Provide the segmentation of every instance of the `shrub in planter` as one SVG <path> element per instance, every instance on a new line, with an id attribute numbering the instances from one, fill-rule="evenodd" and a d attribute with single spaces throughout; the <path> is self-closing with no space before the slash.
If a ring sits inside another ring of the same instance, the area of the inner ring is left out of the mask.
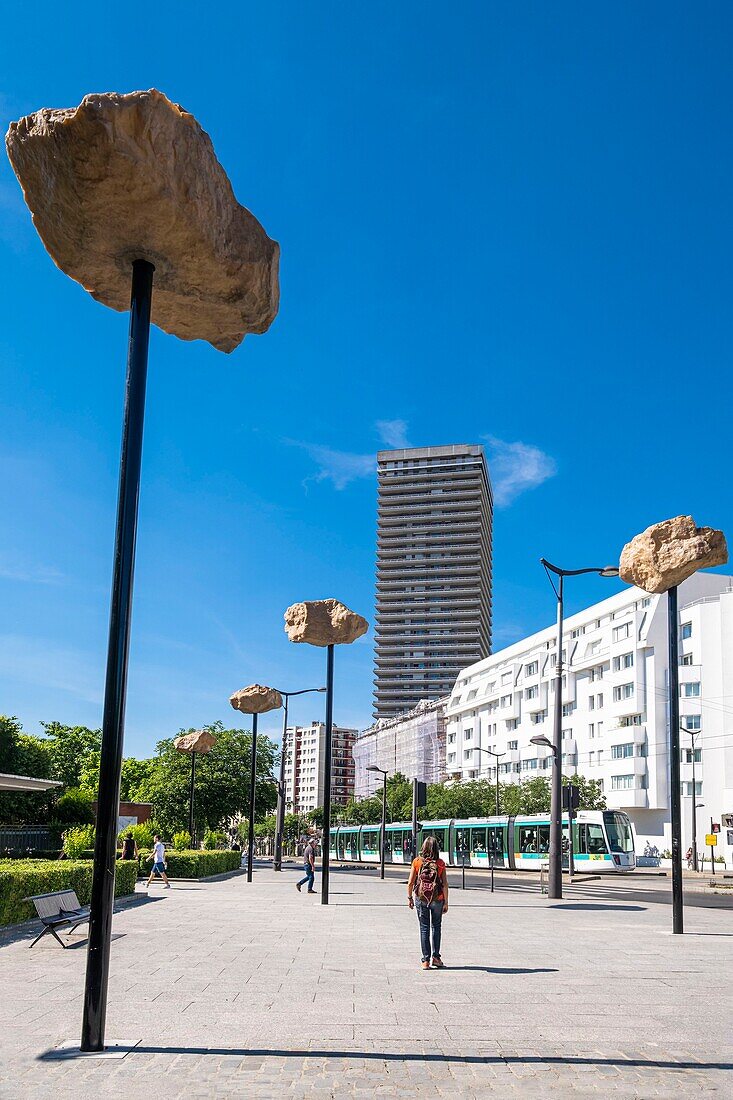
<path id="1" fill-rule="evenodd" d="M 240 852 L 224 851 L 170 851 L 166 853 L 167 867 L 167 874 L 174 878 L 199 878 L 228 872 L 239 869 L 241 865 L 241 856 Z M 147 864 L 148 875 L 151 864 Z M 144 864 L 142 869 L 146 871 Z"/>
<path id="2" fill-rule="evenodd" d="M 153 846 L 153 837 L 155 833 L 159 831 L 154 822 L 148 822 L 140 824 L 127 826 L 122 832 L 119 839 L 129 835 L 135 840 L 140 851 L 149 851 Z"/>
<path id="3" fill-rule="evenodd" d="M 83 858 L 83 853 L 89 849 L 93 850 L 95 830 L 93 825 L 83 825 L 67 829 L 64 834 L 63 843 L 63 851 L 68 859 L 78 859 Z"/>
<path id="4" fill-rule="evenodd" d="M 91 896 L 92 874 L 92 865 L 89 861 L 69 860 L 50 861 L 34 860 L 0 860 L 0 925 L 14 924 L 36 916 L 33 903 L 23 901 L 28 896 L 64 889 L 74 889 L 81 905 L 88 904 Z M 135 862 L 118 862 L 116 866 L 115 896 L 120 897 L 134 892 L 137 873 Z"/>
<path id="5" fill-rule="evenodd" d="M 94 824 L 94 813 L 92 808 L 93 800 L 91 794 L 78 788 L 69 788 L 59 798 L 54 808 L 54 817 L 56 821 L 71 824 Z"/>
<path id="6" fill-rule="evenodd" d="M 172 841 L 173 848 L 177 851 L 185 851 L 191 849 L 191 835 L 186 831 L 181 831 L 174 834 Z"/>

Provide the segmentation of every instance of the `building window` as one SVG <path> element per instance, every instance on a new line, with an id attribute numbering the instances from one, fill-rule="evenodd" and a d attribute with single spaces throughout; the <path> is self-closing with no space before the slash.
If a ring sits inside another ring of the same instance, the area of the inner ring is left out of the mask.
<path id="1" fill-rule="evenodd" d="M 473 728 L 469 728 L 465 730 L 464 731 L 464 740 L 469 740 L 472 738 L 473 734 Z"/>
<path id="2" fill-rule="evenodd" d="M 501 698 L 500 704 L 502 708 L 505 707 L 511 706 L 512 700 L 512 695 L 506 695 Z"/>
<path id="3" fill-rule="evenodd" d="M 683 640 L 691 638 L 692 634 L 692 622 L 688 622 L 681 625 L 681 637 Z"/>
<path id="4" fill-rule="evenodd" d="M 611 759 L 619 759 L 633 757 L 634 753 L 634 743 L 624 743 L 626 744 L 614 745 L 611 749 Z"/>
<path id="5" fill-rule="evenodd" d="M 456 739 L 456 733 L 452 733 L 448 735 L 448 743 L 451 744 L 455 743 Z"/>
<path id="6" fill-rule="evenodd" d="M 617 642 L 631 637 L 632 627 L 631 621 L 618 626 L 613 629 L 613 641 Z"/>
<path id="7" fill-rule="evenodd" d="M 602 692 L 597 695 L 596 701 L 597 709 L 602 709 L 604 705 L 604 696 Z"/>
<path id="8" fill-rule="evenodd" d="M 562 711 L 562 717 L 570 717 L 573 713 L 575 709 L 575 703 L 567 703 L 563 704 Z"/>
<path id="9" fill-rule="evenodd" d="M 590 695 L 588 701 L 588 709 L 592 712 L 595 708 L 595 700 L 594 696 Z"/>
<path id="10" fill-rule="evenodd" d="M 529 758 L 522 761 L 522 770 L 536 770 L 538 767 L 538 758 Z"/>
<path id="11" fill-rule="evenodd" d="M 628 699 L 632 697 L 634 693 L 634 683 L 628 683 L 614 687 L 614 700 L 616 702 Z"/>
<path id="12" fill-rule="evenodd" d="M 692 795 L 692 782 L 682 782 L 680 785 L 681 793 L 686 796 L 691 797 Z M 703 788 L 702 781 L 695 781 L 695 796 L 696 798 L 701 796 L 703 792 Z"/>
<path id="13" fill-rule="evenodd" d="M 465 749 L 464 752 L 463 757 L 464 755 L 464 760 L 470 760 L 473 754 L 473 749 Z"/>
<path id="14" fill-rule="evenodd" d="M 693 654 L 685 654 L 681 657 L 680 664 L 682 666 L 691 666 L 693 663 Z"/>
<path id="15" fill-rule="evenodd" d="M 594 765 L 595 767 L 595 751 L 591 750 L 589 753 L 589 766 L 593 767 Z"/>
<path id="16" fill-rule="evenodd" d="M 689 748 L 683 748 L 681 751 L 681 762 L 689 764 L 693 763 L 693 751 Z M 700 763 L 702 754 L 701 748 L 696 748 L 694 751 L 694 759 L 695 763 Z"/>
<path id="17" fill-rule="evenodd" d="M 454 751 L 453 753 L 449 753 L 447 759 L 448 759 L 448 763 L 454 763 L 456 758 L 456 754 Z"/>
<path id="18" fill-rule="evenodd" d="M 546 720 L 547 715 L 548 711 L 544 710 L 531 714 L 531 723 L 536 725 L 542 723 Z"/>
<path id="19" fill-rule="evenodd" d="M 595 735 L 595 724 L 590 722 L 588 729 L 588 735 L 590 739 L 594 739 Z"/>
<path id="20" fill-rule="evenodd" d="M 611 777 L 611 790 L 620 790 L 633 789 L 635 784 L 633 783 L 635 778 L 633 774 L 629 774 L 625 775 L 615 775 Z"/>
<path id="21" fill-rule="evenodd" d="M 613 658 L 613 671 L 621 671 L 633 667 L 634 663 L 634 656 L 633 652 L 630 652 Z"/>
<path id="22" fill-rule="evenodd" d="M 573 734 L 571 728 L 567 728 L 562 730 L 562 739 L 572 739 Z"/>
<path id="23" fill-rule="evenodd" d="M 538 674 L 539 666 L 538 661 L 532 661 L 525 666 L 525 675 L 529 677 L 534 676 Z"/>
<path id="24" fill-rule="evenodd" d="M 624 716 L 619 719 L 619 726 L 622 727 L 638 726 L 642 725 L 642 717 L 639 713 L 634 715 Z"/>
<path id="25" fill-rule="evenodd" d="M 508 751 L 516 751 L 518 748 L 518 740 L 512 740 L 507 742 L 507 747 Z"/>
<path id="26" fill-rule="evenodd" d="M 500 682 L 502 686 L 507 685 L 512 683 L 512 671 L 502 673 Z"/>
<path id="27" fill-rule="evenodd" d="M 478 689 L 474 688 L 469 691 L 467 697 L 467 701 L 469 701 L 475 698 L 477 694 Z"/>
<path id="28" fill-rule="evenodd" d="M 539 688 L 536 686 L 531 686 L 525 690 L 525 699 L 530 700 L 539 697 Z"/>
<path id="29" fill-rule="evenodd" d="M 701 729 L 701 715 L 685 715 L 682 719 L 687 730 L 693 731 L 697 731 Z"/>
<path id="30" fill-rule="evenodd" d="M 683 697 L 687 698 L 700 697 L 700 682 L 690 682 L 682 685 L 682 693 Z"/>

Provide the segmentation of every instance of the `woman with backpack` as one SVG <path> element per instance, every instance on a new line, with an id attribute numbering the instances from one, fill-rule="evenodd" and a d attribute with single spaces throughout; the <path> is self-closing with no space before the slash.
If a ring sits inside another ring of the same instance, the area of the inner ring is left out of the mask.
<path id="1" fill-rule="evenodd" d="M 422 955 L 422 970 L 429 970 L 432 962 L 434 968 L 444 968 L 440 953 L 442 915 L 448 911 L 448 885 L 445 862 L 440 857 L 438 841 L 434 836 L 427 836 L 423 842 L 420 854 L 412 863 L 407 888 L 409 908 L 416 908 L 419 924 Z M 431 924 L 432 926 L 432 953 L 431 950 Z"/>

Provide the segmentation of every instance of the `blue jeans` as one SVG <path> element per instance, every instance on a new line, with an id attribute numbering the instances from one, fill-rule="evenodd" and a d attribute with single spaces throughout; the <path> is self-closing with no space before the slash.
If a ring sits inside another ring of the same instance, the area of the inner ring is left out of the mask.
<path id="1" fill-rule="evenodd" d="M 308 891 L 312 893 L 314 886 L 314 868 L 307 862 L 304 867 L 305 876 L 296 885 L 301 886 L 308 881 Z"/>
<path id="2" fill-rule="evenodd" d="M 422 955 L 422 961 L 429 961 L 431 957 L 440 959 L 441 935 L 441 928 L 444 900 L 432 902 L 429 906 L 415 898 L 415 907 L 419 923 Z M 431 953 L 431 922 L 432 924 L 432 944 L 433 948 Z"/>

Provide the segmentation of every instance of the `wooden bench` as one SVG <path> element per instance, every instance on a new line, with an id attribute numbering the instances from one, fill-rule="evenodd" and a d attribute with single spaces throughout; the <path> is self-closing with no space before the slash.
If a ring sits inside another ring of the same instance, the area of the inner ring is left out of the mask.
<path id="1" fill-rule="evenodd" d="M 57 929 L 67 927 L 69 935 L 78 926 L 89 921 L 90 911 L 88 906 L 81 906 L 74 890 L 62 890 L 28 897 L 23 900 L 33 902 L 38 916 L 43 926 L 42 930 L 29 946 L 31 948 L 46 934 L 50 932 L 63 948 L 67 946 L 57 934 Z"/>

